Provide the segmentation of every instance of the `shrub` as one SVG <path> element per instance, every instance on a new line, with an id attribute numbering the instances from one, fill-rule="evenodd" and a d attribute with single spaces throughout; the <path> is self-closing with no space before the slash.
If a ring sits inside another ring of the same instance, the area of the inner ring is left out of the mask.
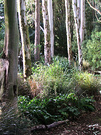
<path id="1" fill-rule="evenodd" d="M 76 72 L 74 76 L 74 80 L 76 87 L 75 87 L 77 94 L 82 95 L 82 94 L 85 95 L 87 94 L 91 96 L 92 95 L 94 95 L 98 93 L 99 83 L 98 79 L 93 75 L 87 72 Z"/>
<path id="2" fill-rule="evenodd" d="M 33 124 L 31 120 L 27 118 L 22 114 L 18 112 L 16 115 L 12 110 L 13 109 L 13 105 L 8 112 L 8 110 L 5 111 L 5 109 L 1 115 L 0 113 L 0 135 L 19 135 L 17 134 L 24 135 L 29 135 L 30 133 L 30 127 L 34 125 Z"/>
<path id="3" fill-rule="evenodd" d="M 101 67 L 101 37 L 100 39 L 101 35 L 101 32 L 96 32 L 96 31 L 92 33 L 90 41 L 89 39 L 86 45 L 85 43 L 85 46 L 83 48 L 83 55 L 85 59 L 89 62 L 92 67 L 92 69 L 95 69 L 93 70 L 97 69 L 98 70 L 99 69 L 100 71 Z"/>
<path id="4" fill-rule="evenodd" d="M 90 65 L 88 61 L 87 60 L 83 60 L 83 69 L 86 70 L 90 68 Z"/>
<path id="5" fill-rule="evenodd" d="M 64 72 L 65 66 L 64 68 L 65 64 L 64 63 L 64 67 L 62 62 L 61 63 L 58 61 L 54 61 L 54 63 L 50 65 L 46 66 L 42 65 L 43 64 L 38 64 L 35 69 L 34 66 L 32 69 L 33 73 L 32 78 L 35 79 L 36 83 L 37 81 L 38 83 L 41 87 L 40 89 L 42 89 L 42 94 L 39 96 L 43 96 L 56 95 L 59 93 L 67 93 L 68 89 L 68 84 L 70 80 L 67 77 L 67 71 L 66 73 L 67 68 Z"/>
<path id="6" fill-rule="evenodd" d="M 26 95 L 27 96 L 31 95 L 31 91 L 30 86 L 27 80 L 25 81 L 24 82 L 24 78 L 20 76 L 22 75 L 18 75 L 18 95 L 22 95 L 22 96 Z"/>
<path id="7" fill-rule="evenodd" d="M 82 111 L 94 111 L 94 107 L 93 104 L 94 100 L 90 98 L 79 98 L 73 93 L 72 93 L 64 95 L 66 94 L 61 94 L 55 97 L 40 99 L 34 98 L 31 100 L 27 97 L 21 97 L 20 95 L 18 104 L 19 106 L 19 111 L 27 118 L 33 121 L 35 125 L 36 124 L 43 124 L 45 125 L 50 124 L 55 121 L 63 120 L 67 119 L 71 119 L 75 118 L 80 115 Z"/>
<path id="8" fill-rule="evenodd" d="M 74 68 L 70 67 L 68 61 L 68 59 L 64 57 L 60 57 L 58 56 L 53 58 L 53 63 L 49 65 L 46 66 L 41 63 L 35 63 L 33 67 L 32 68 L 33 75 L 31 76 L 33 81 L 37 82 L 37 83 L 40 88 L 39 88 L 41 92 L 40 97 L 42 97 L 54 95 L 58 95 L 60 93 L 67 93 L 73 88 L 72 83 L 73 85 L 72 80 L 72 76 L 75 71 Z"/>

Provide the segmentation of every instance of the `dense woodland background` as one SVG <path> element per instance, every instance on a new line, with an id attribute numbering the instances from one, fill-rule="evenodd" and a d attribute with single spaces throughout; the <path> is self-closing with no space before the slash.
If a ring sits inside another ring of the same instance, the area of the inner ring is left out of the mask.
<path id="1" fill-rule="evenodd" d="M 101 0 L 36 0 L 0 0 L 0 122 L 0 134 L 17 134 L 31 134 L 30 131 L 35 132 L 37 125 L 39 130 L 39 124 L 45 125 L 41 129 L 49 128 L 58 124 L 76 120 L 80 116 L 85 113 L 94 111 L 97 109 L 94 105 L 98 96 L 100 96 L 101 86 L 101 22 L 100 18 L 101 14 Z"/>

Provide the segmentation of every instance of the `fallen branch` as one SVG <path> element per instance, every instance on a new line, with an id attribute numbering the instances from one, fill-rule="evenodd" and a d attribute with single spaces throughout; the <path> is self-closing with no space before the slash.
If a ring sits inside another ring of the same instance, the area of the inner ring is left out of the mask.
<path id="1" fill-rule="evenodd" d="M 55 122 L 51 124 L 47 125 L 41 125 L 35 126 L 31 128 L 31 132 L 39 130 L 43 130 L 52 128 L 60 125 L 65 123 L 69 121 L 68 118 L 67 120 Z"/>

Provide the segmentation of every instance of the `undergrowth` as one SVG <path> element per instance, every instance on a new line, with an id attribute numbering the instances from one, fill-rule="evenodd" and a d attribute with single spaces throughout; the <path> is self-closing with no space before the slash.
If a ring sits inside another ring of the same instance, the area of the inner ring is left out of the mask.
<path id="1" fill-rule="evenodd" d="M 33 121 L 33 123 L 37 125 L 38 124 L 43 124 L 45 125 L 50 124 L 55 121 L 63 120 L 68 119 L 74 119 L 82 113 L 82 111 L 94 111 L 94 104 L 93 106 L 94 100 L 91 98 L 85 97 L 79 98 L 73 93 L 69 93 L 71 94 L 61 94 L 55 97 L 46 98 L 42 99 L 34 98 L 31 100 L 27 97 L 21 96 L 19 98 L 19 104 L 18 102 L 20 112 L 27 118 Z"/>
<path id="2" fill-rule="evenodd" d="M 67 58 L 64 58 L 56 57 L 53 59 L 53 63 L 47 66 L 43 65 L 42 63 L 38 64 L 36 63 L 34 67 L 32 69 L 33 75 L 31 76 L 32 80 L 34 80 L 39 84 L 41 85 L 41 88 L 40 88 L 42 91 L 40 95 L 40 97 L 46 97 L 50 95 L 58 95 L 58 93 L 65 94 L 63 93 L 68 93 L 70 89 L 72 80 L 72 75 L 74 71 L 75 73 L 75 70 L 69 66 Z"/>

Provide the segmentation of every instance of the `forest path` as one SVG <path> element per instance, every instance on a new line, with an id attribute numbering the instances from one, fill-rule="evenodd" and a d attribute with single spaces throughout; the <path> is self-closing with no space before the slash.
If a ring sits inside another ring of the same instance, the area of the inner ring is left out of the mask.
<path id="1" fill-rule="evenodd" d="M 71 121 L 57 127 L 46 130 L 36 131 L 32 134 L 30 135 L 101 135 L 101 95 L 99 95 L 96 97 L 97 101 L 96 100 L 95 105 L 96 111 L 94 112 L 89 112 L 85 114 L 84 114 L 75 121 Z"/>

